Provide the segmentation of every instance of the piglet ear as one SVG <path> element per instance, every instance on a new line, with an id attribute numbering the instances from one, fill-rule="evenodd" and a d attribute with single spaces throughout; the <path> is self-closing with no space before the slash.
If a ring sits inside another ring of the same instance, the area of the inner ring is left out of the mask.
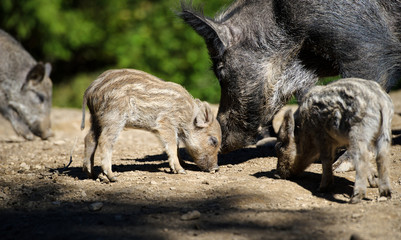
<path id="1" fill-rule="evenodd" d="M 213 121 L 213 114 L 211 110 L 210 105 L 206 102 L 201 102 L 200 100 L 196 99 L 196 104 L 198 107 L 197 111 L 195 115 L 194 124 L 195 126 L 200 128 L 204 128 L 210 125 Z"/>
<path id="2" fill-rule="evenodd" d="M 50 63 L 46 63 L 45 66 L 45 77 L 50 77 L 50 74 L 52 70 L 52 67 Z"/>
<path id="3" fill-rule="evenodd" d="M 49 68 L 46 63 L 46 67 L 42 62 L 38 62 L 34 67 L 33 66 L 27 75 L 26 79 L 26 83 L 32 81 L 33 84 L 37 84 L 41 82 L 43 79 L 45 75 L 47 70 L 49 70 L 49 72 L 50 74 L 51 66 L 50 69 L 49 69 L 46 68 Z"/>
<path id="4" fill-rule="evenodd" d="M 290 141 L 290 140 L 294 138 L 294 119 L 293 114 L 291 109 L 290 109 L 286 111 L 283 118 L 283 121 L 281 125 L 278 133 L 278 137 L 280 141 L 285 143 Z"/>

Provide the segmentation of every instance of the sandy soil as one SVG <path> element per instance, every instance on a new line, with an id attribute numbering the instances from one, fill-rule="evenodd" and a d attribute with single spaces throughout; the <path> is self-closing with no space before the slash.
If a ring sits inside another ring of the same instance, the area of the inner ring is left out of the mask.
<path id="1" fill-rule="evenodd" d="M 321 164 L 314 164 L 300 177 L 294 181 L 275 179 L 275 167 L 277 159 L 271 145 L 260 147 L 251 146 L 219 157 L 220 171 L 214 174 L 202 172 L 189 160 L 186 165 L 187 175 L 169 174 L 167 157 L 157 139 L 152 134 L 138 130 L 127 130 L 122 133 L 115 147 L 113 158 L 113 169 L 118 175 L 118 182 L 109 184 L 87 179 L 81 169 L 84 148 L 83 138 L 88 128 L 80 132 L 81 110 L 71 109 L 52 109 L 53 129 L 56 135 L 48 141 L 37 140 L 28 142 L 15 135 L 9 123 L 0 118 L 0 239 L 351 239 L 401 239 L 401 116 L 401 91 L 390 93 L 394 101 L 396 114 L 393 120 L 393 144 L 390 155 L 391 177 L 394 195 L 390 201 L 378 197 L 378 189 L 369 188 L 367 196 L 361 204 L 352 205 L 347 203 L 352 192 L 355 172 L 336 173 L 334 192 L 322 195 L 316 191 L 321 177 Z M 72 154 L 72 164 L 66 169 L 74 143 L 78 139 Z M 280 121 L 280 115 L 275 122 L 276 128 Z M 99 158 L 95 163 L 99 167 Z"/>

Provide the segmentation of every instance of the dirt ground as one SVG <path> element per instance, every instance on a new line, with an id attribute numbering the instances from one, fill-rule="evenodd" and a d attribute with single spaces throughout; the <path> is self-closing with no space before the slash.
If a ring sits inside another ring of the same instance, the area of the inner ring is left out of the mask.
<path id="1" fill-rule="evenodd" d="M 219 157 L 220 171 L 213 174 L 201 171 L 189 160 L 184 168 L 188 169 L 186 175 L 169 174 L 167 158 L 155 135 L 139 130 L 127 130 L 122 133 L 115 147 L 113 158 L 113 169 L 117 174 L 119 182 L 108 184 L 86 178 L 81 169 L 84 148 L 83 138 L 88 128 L 80 132 L 81 111 L 77 109 L 52 109 L 52 121 L 55 137 L 47 141 L 26 141 L 15 135 L 9 123 L 0 118 L 0 239 L 209 239 L 351 239 L 401 239 L 401 91 L 390 93 L 395 103 L 395 116 L 393 120 L 393 144 L 390 155 L 391 177 L 393 192 L 391 201 L 378 197 L 378 189 L 368 188 L 367 196 L 362 203 L 354 205 L 348 203 L 353 187 L 355 172 L 335 173 L 336 188 L 329 195 L 316 192 L 321 176 L 321 164 L 314 164 L 300 177 L 293 181 L 274 178 L 277 158 L 271 144 L 261 147 L 252 146 Z M 63 169 L 68 163 L 72 150 L 72 163 L 69 168 Z M 280 121 L 280 115 L 275 121 L 276 128 Z M 99 167 L 99 158 L 95 164 Z"/>

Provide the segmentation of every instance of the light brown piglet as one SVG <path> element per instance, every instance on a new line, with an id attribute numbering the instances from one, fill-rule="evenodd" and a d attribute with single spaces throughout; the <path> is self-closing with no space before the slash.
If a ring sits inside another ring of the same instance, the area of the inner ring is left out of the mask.
<path id="1" fill-rule="evenodd" d="M 102 170 L 110 181 L 117 181 L 111 169 L 112 150 L 114 144 L 124 127 L 147 130 L 157 135 L 164 147 L 167 154 L 171 170 L 175 173 L 186 173 L 180 164 L 178 152 L 179 142 L 183 143 L 199 168 L 206 171 L 218 171 L 218 154 L 221 142 L 221 131 L 219 123 L 215 118 L 208 103 L 195 99 L 181 86 L 172 82 L 166 82 L 154 76 L 138 70 L 128 69 L 120 70 L 110 70 L 103 73 L 89 86 L 84 95 L 82 109 L 83 113 L 81 129 L 84 129 L 85 117 L 85 106 L 88 106 L 91 116 L 91 127 L 85 138 L 85 153 L 83 165 L 83 169 L 92 179 L 95 152 L 97 148 L 100 155 Z"/>

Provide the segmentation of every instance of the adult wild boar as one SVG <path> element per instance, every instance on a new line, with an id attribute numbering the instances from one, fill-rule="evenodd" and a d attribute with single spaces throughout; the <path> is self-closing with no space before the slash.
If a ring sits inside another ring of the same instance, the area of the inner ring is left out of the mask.
<path id="1" fill-rule="evenodd" d="M 36 62 L 32 57 L 17 41 L 4 31 L 0 30 L 0 112 L 12 125 L 16 133 L 31 141 L 35 135 L 42 139 L 46 139 L 53 135 L 50 124 L 50 114 L 52 99 L 52 83 L 49 77 L 51 66 L 49 63 L 44 64 L 40 62 Z"/>
<path id="2" fill-rule="evenodd" d="M 376 81 L 387 90 L 401 77 L 401 0 L 338 0 L 334 1 L 302 0 L 238 0 L 212 19 L 205 16 L 183 1 L 179 16 L 204 38 L 212 61 L 214 71 L 221 85 L 221 97 L 218 118 L 221 125 L 223 135 L 222 152 L 235 150 L 253 142 L 259 126 L 271 121 L 274 115 L 293 94 L 300 99 L 316 82 L 319 77 L 335 75 L 339 74 L 343 77 L 358 77 Z"/>

